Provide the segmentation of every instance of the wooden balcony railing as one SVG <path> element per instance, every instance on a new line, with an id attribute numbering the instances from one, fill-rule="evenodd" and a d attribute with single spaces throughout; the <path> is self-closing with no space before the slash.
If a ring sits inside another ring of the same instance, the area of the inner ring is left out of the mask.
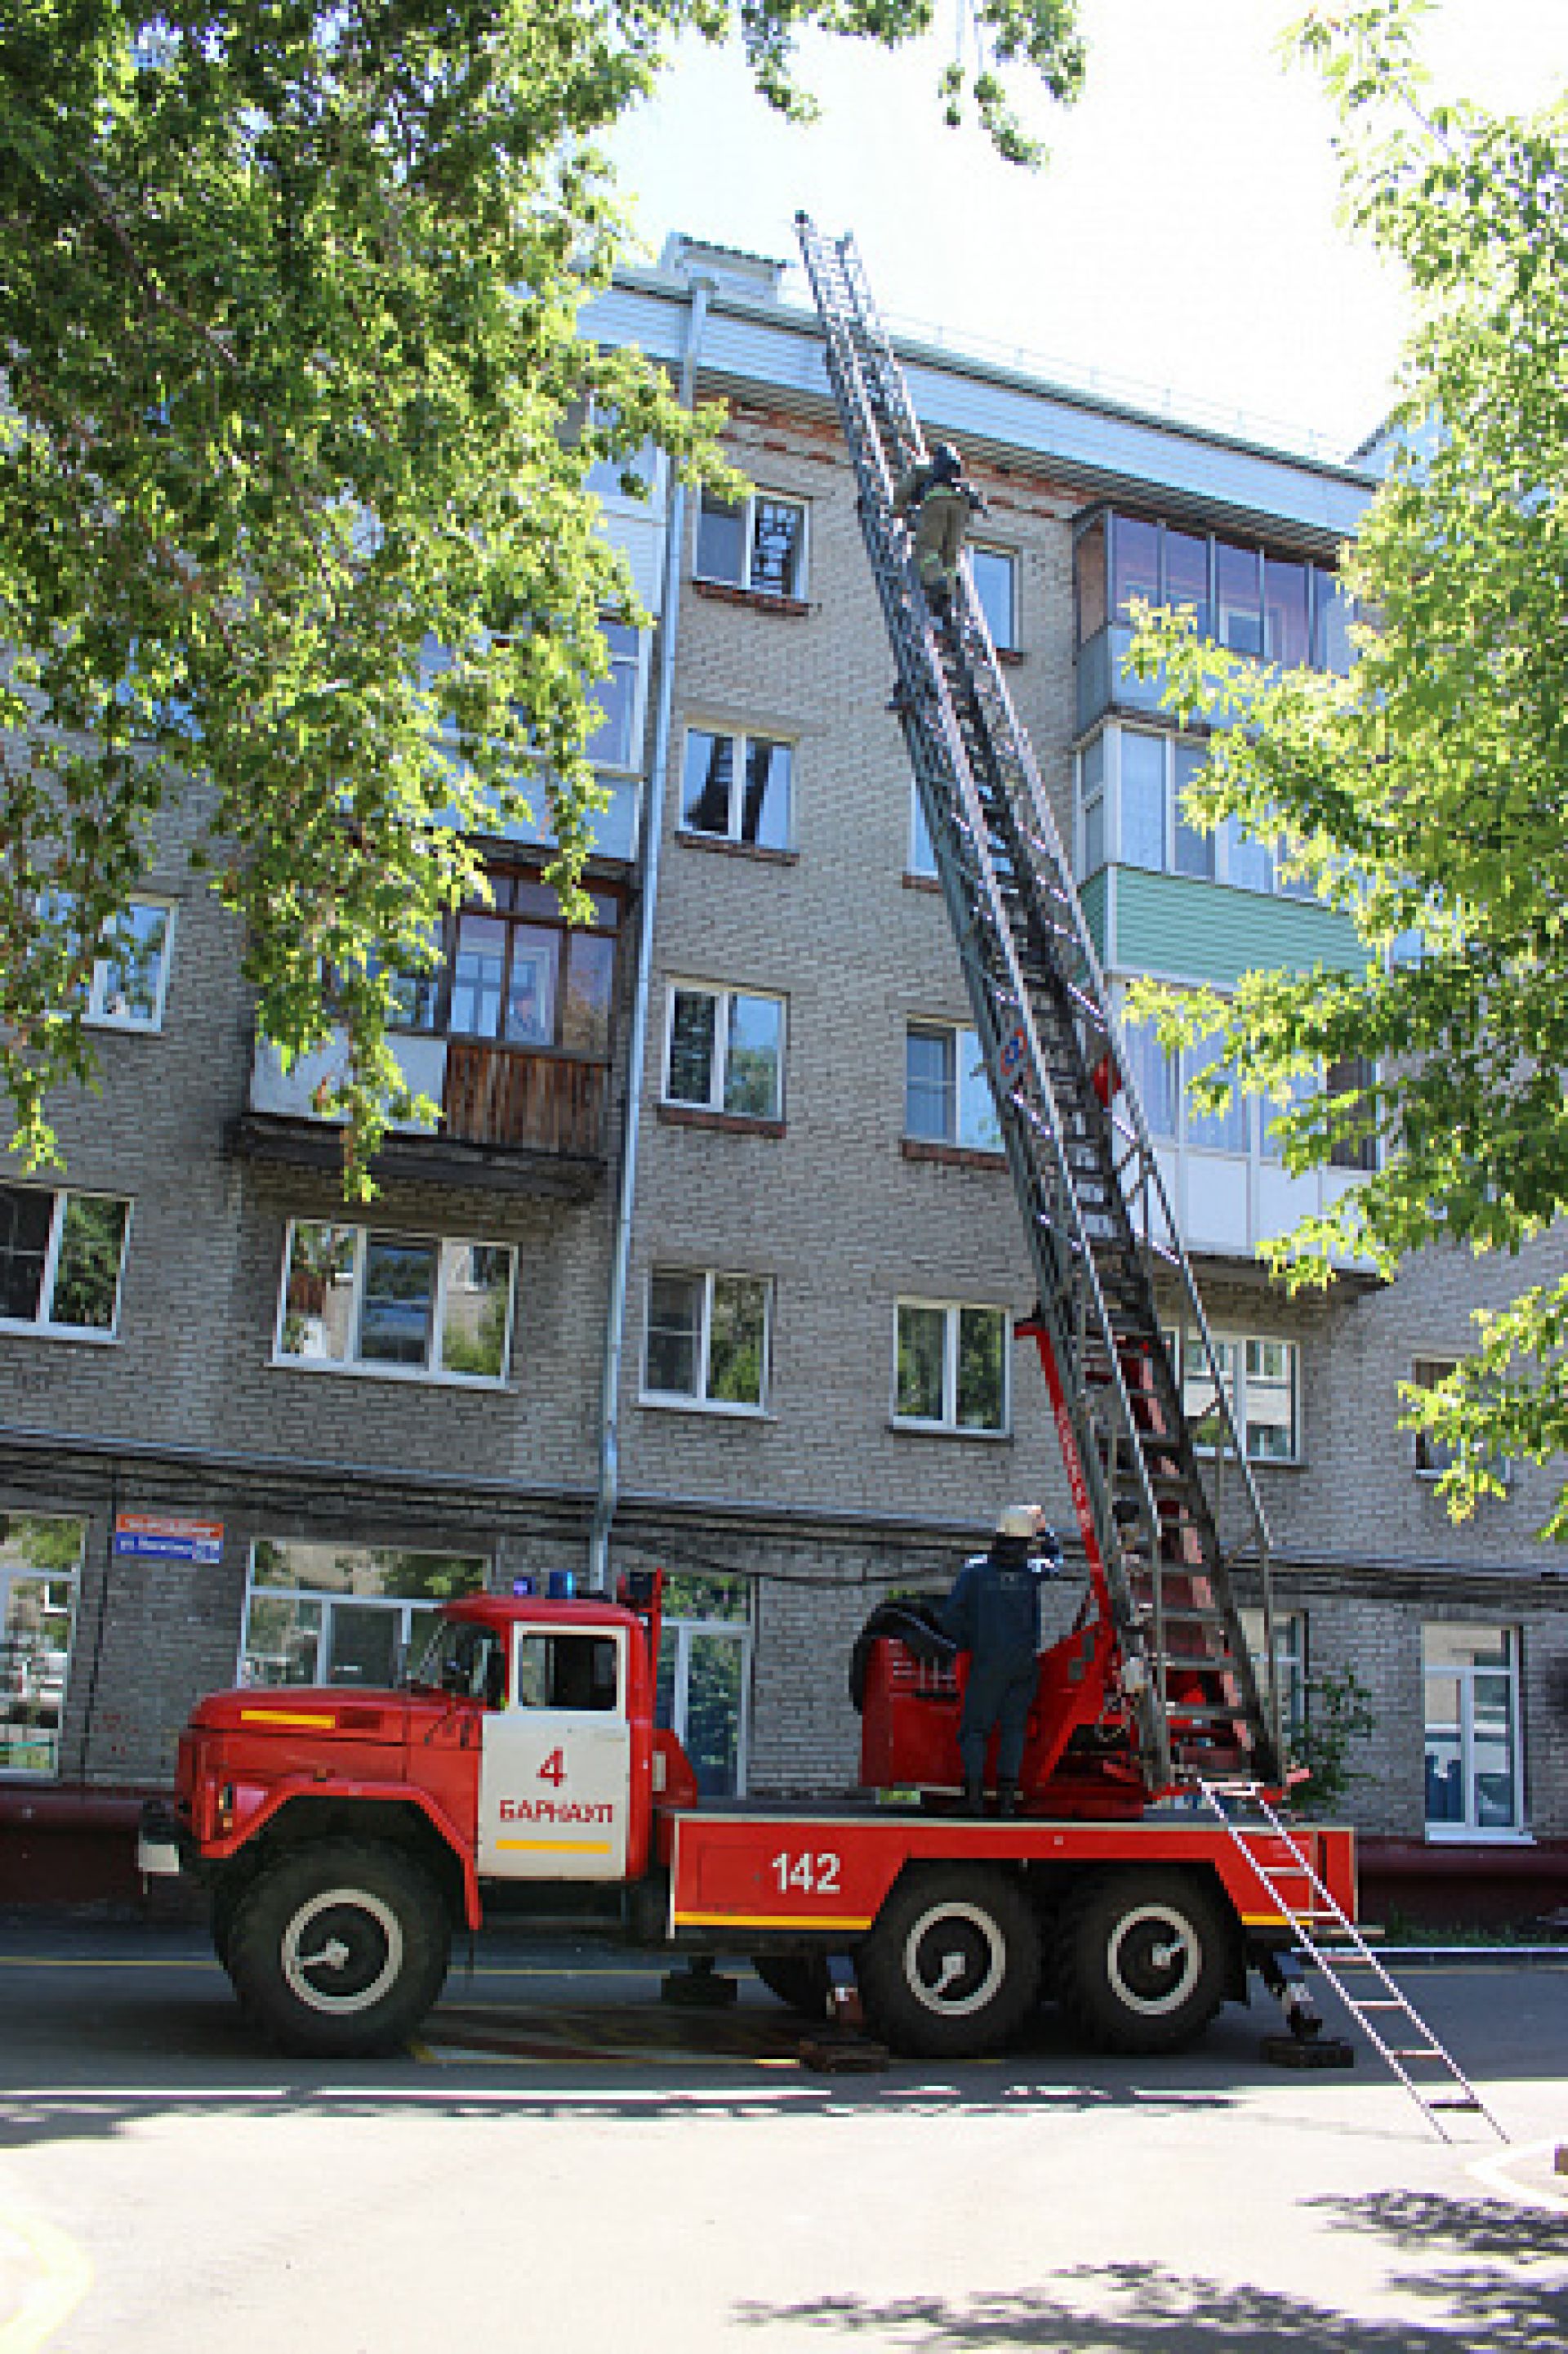
<path id="1" fill-rule="evenodd" d="M 460 1141 L 593 1158 L 603 1153 L 609 1066 L 521 1049 L 494 1042 L 451 1037 L 448 1041 L 443 1107 L 446 1135 Z"/>

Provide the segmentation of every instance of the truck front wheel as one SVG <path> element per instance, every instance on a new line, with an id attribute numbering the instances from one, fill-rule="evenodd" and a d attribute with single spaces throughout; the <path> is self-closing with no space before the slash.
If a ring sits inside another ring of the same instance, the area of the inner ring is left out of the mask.
<path id="1" fill-rule="evenodd" d="M 919 2057 L 964 2058 L 996 2051 L 1018 2031 L 1036 2001 L 1040 1973 L 1040 1940 L 1035 1918 L 1021 1890 L 1006 1874 L 981 1867 L 954 1867 L 912 1873 L 894 1888 L 857 1955 L 857 1979 L 870 2022 L 895 2051 Z"/>
<path id="2" fill-rule="evenodd" d="M 280 2049 L 302 2056 L 369 2056 L 396 2049 L 436 2001 L 447 1972 L 450 1929 L 440 1893 L 418 1862 L 394 1846 L 338 1840 L 313 1841 L 287 1850 L 248 1888 L 228 1931 L 227 1966 L 246 2014 Z"/>
<path id="3" fill-rule="evenodd" d="M 1069 1892 L 1058 1916 L 1054 1954 L 1056 1997 L 1070 2026 L 1086 2042 L 1105 2051 L 1143 2054 L 1177 2050 L 1198 2040 L 1224 2001 L 1234 1928 L 1219 1899 L 1197 1878 L 1181 1871 L 1130 1869 L 1097 1873 Z"/>

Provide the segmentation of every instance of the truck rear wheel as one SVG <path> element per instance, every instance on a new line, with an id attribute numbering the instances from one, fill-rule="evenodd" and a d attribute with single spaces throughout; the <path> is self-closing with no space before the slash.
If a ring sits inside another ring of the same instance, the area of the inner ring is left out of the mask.
<path id="1" fill-rule="evenodd" d="M 1000 2049 L 1019 2031 L 1035 2003 L 1040 1978 L 1040 1940 L 1034 1915 L 1019 1887 L 1006 1874 L 981 1867 L 954 1867 L 917 1872 L 901 1880 L 889 1895 L 856 1956 L 858 1984 L 871 2024 L 895 2050 L 915 2056 L 942 2058 L 975 2057 Z"/>
<path id="2" fill-rule="evenodd" d="M 308 1842 L 285 1850 L 248 1889 L 228 1931 L 227 1966 L 247 2015 L 281 2050 L 302 2056 L 368 2056 L 394 2050 L 433 2006 L 445 1978 L 450 1953 L 450 1925 L 440 1893 L 418 1862 L 395 1847 L 339 1839 Z"/>
<path id="3" fill-rule="evenodd" d="M 1059 1914 L 1054 1955 L 1056 1992 L 1062 2011 L 1075 2032 L 1096 2048 L 1132 2054 L 1180 2050 L 1199 2038 L 1224 2002 L 1234 1928 L 1220 1900 L 1199 1878 L 1181 1871 L 1135 1868 L 1095 1874 L 1069 1893 Z"/>

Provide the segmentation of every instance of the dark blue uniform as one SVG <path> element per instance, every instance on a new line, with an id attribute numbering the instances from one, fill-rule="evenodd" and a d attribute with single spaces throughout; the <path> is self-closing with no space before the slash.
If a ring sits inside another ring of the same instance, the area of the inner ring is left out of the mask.
<path id="1" fill-rule="evenodd" d="M 942 1625 L 961 1649 L 970 1653 L 970 1667 L 958 1739 L 967 1784 L 972 1787 L 982 1780 L 986 1748 L 993 1726 L 998 1732 L 998 1784 L 1016 1785 L 1022 1763 L 1029 1709 L 1035 1694 L 1040 1638 L 1040 1585 L 1059 1573 L 1060 1556 L 1032 1554 L 1028 1539 L 997 1536 L 989 1551 L 966 1562 L 941 1611 Z"/>

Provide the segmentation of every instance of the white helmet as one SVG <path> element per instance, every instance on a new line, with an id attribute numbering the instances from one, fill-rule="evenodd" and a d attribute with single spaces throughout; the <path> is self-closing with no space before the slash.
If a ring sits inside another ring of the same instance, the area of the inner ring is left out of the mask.
<path id="1" fill-rule="evenodd" d="M 996 1533 L 1000 1536 L 1017 1539 L 1033 1540 L 1040 1535 L 1044 1526 L 1044 1509 L 1036 1504 L 1009 1505 L 1001 1511 L 996 1523 Z"/>

